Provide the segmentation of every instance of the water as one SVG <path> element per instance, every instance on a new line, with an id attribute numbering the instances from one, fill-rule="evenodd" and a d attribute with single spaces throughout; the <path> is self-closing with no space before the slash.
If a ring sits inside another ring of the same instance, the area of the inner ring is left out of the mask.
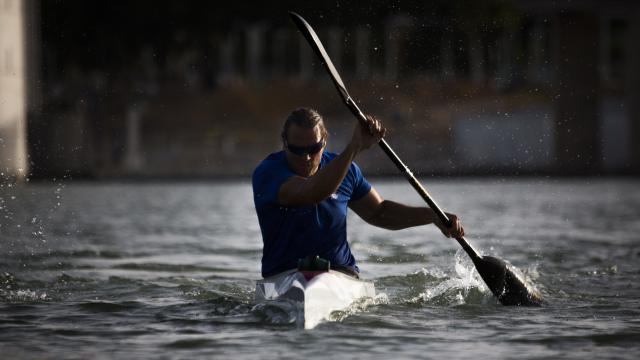
<path id="1" fill-rule="evenodd" d="M 305 332 L 253 300 L 254 281 L 259 278 L 261 241 L 248 182 L 143 184 L 53 182 L 0 188 L 0 351 L 6 359 L 57 358 L 222 358 L 251 359 L 274 358 L 478 358 L 635 358 L 640 348 L 640 221 L 640 182 L 636 180 L 606 179 L 570 180 L 508 178 L 473 180 L 426 180 L 422 181 L 444 208 L 454 210 L 462 218 L 468 237 L 479 250 L 505 258 L 520 268 L 540 289 L 549 303 L 541 308 L 503 307 L 496 302 L 456 243 L 429 226 L 393 232 L 371 227 L 352 215 L 348 235 L 365 277 L 374 280 L 379 295 L 374 301 L 332 316 L 334 320 Z M 418 205 L 421 200 L 402 179 L 372 181 L 383 197 Z"/>

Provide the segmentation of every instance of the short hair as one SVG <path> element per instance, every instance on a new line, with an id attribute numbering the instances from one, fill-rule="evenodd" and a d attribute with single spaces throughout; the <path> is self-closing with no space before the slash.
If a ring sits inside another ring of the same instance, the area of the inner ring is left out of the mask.
<path id="1" fill-rule="evenodd" d="M 326 141 L 328 137 L 328 133 L 324 124 L 323 117 L 315 110 L 310 108 L 302 107 L 292 111 L 285 121 L 283 127 L 281 135 L 283 142 L 287 142 L 287 133 L 292 123 L 304 128 L 312 129 L 317 125 L 320 129 L 322 138 Z"/>

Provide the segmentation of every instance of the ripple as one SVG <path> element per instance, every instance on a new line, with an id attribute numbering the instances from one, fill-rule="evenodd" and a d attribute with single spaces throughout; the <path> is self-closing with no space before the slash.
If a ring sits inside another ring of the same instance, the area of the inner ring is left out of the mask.
<path id="1" fill-rule="evenodd" d="M 110 268 L 115 269 L 130 270 L 151 271 L 174 272 L 219 272 L 232 271 L 227 268 L 223 268 L 209 267 L 190 264 L 176 264 L 154 263 L 150 263 L 125 263 L 111 266 Z"/>
<path id="2" fill-rule="evenodd" d="M 197 337 L 199 338 L 177 340 L 167 344 L 164 347 L 176 349 L 195 349 L 204 347 L 208 347 L 215 342 L 214 340 L 201 337 Z"/>
<path id="3" fill-rule="evenodd" d="M 141 303 L 133 301 L 118 302 L 96 301 L 89 301 L 76 304 L 76 306 L 82 310 L 99 313 L 108 312 L 127 312 L 134 309 L 139 308 L 143 306 Z"/>

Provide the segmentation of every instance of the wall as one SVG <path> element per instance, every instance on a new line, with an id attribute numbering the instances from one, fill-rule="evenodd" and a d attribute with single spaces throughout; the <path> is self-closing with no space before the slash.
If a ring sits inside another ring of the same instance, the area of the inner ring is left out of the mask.
<path id="1" fill-rule="evenodd" d="M 25 67 L 24 15 L 25 11 L 24 2 L 17 0 L 0 0 L 0 173 L 2 173 L 1 181 L 8 179 L 24 179 L 27 173 L 26 128 L 26 90 Z"/>

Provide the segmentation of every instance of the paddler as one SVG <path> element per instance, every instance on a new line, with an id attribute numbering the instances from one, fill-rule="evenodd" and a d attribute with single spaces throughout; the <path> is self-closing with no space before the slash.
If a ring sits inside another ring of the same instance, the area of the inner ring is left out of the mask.
<path id="1" fill-rule="evenodd" d="M 449 229 L 440 222 L 434 212 L 427 207 L 414 207 L 383 199 L 364 177 L 354 160 L 358 154 L 376 144 L 384 137 L 386 130 L 378 120 L 371 116 L 366 116 L 368 122 L 356 124 L 350 141 L 339 155 L 325 151 L 329 136 L 322 117 L 317 111 L 307 108 L 300 108 L 293 111 L 285 120 L 281 134 L 283 150 L 269 155 L 255 169 L 252 179 L 254 201 L 263 239 L 262 276 L 267 277 L 298 267 L 299 260 L 316 256 L 329 261 L 331 268 L 358 277 L 359 269 L 348 244 L 346 231 L 348 207 L 369 224 L 391 230 L 397 230 L 420 225 L 434 224 L 448 237 L 464 237 L 464 229 L 456 215 L 447 213 L 453 224 Z"/>

